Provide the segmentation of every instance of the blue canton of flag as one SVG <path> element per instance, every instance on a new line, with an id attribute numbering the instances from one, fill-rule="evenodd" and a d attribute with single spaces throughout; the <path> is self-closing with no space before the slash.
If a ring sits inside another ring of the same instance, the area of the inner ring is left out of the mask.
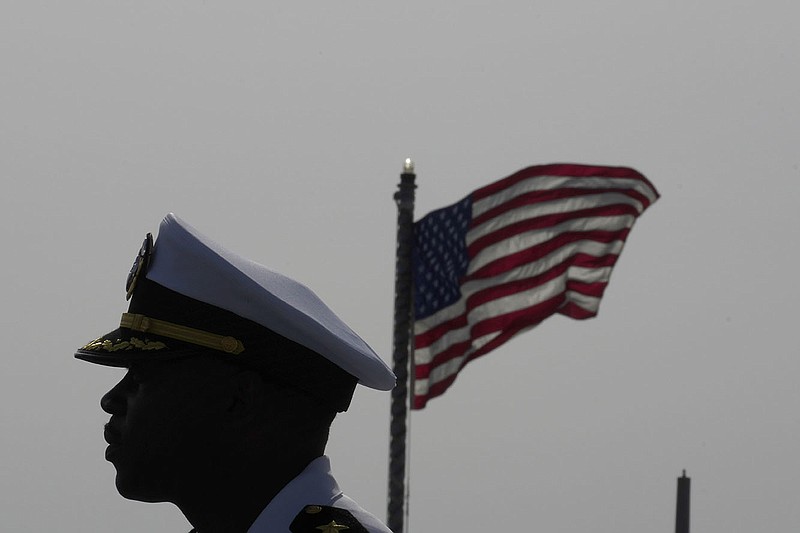
<path id="1" fill-rule="evenodd" d="M 455 204 L 432 212 L 416 223 L 414 230 L 414 244 L 412 256 L 414 284 L 414 297 L 415 319 L 421 319 L 427 317 L 443 307 L 453 304 L 461 297 L 460 280 L 466 273 L 469 262 L 466 244 L 466 236 L 471 219 L 472 198 L 469 196 Z"/>

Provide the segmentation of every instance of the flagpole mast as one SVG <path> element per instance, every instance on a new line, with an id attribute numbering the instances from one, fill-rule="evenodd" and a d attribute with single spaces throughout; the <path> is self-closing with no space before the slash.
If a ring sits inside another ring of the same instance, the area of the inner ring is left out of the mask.
<path id="1" fill-rule="evenodd" d="M 406 454 L 410 337 L 412 313 L 411 308 L 412 285 L 411 262 L 411 253 L 413 237 L 413 217 L 415 194 L 415 177 L 414 162 L 406 158 L 398 189 L 393 196 L 398 208 L 397 225 L 394 324 L 393 335 L 393 370 L 397 378 L 397 384 L 392 391 L 391 406 L 387 527 L 394 533 L 403 533 L 405 508 Z"/>
<path id="2" fill-rule="evenodd" d="M 691 479 L 686 476 L 686 472 L 684 469 L 681 477 L 677 479 L 677 491 L 676 520 L 676 533 L 689 533 L 690 521 L 690 493 Z"/>

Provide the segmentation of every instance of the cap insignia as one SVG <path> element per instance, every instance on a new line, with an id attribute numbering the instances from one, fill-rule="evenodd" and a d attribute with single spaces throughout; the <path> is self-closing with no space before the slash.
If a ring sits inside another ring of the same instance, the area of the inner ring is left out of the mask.
<path id="1" fill-rule="evenodd" d="M 112 352 L 137 349 L 146 351 L 151 350 L 160 350 L 168 347 L 162 342 L 156 341 L 142 340 L 132 336 L 129 340 L 117 339 L 113 342 L 107 339 L 106 340 L 98 339 L 91 342 L 82 347 L 81 350 L 94 351 L 101 351 Z"/>
<path id="2" fill-rule="evenodd" d="M 126 288 L 127 293 L 126 298 L 129 301 L 136 287 L 138 279 L 146 273 L 149 263 L 153 247 L 153 237 L 151 233 L 147 233 L 141 248 L 133 263 L 132 267 L 127 277 Z"/>

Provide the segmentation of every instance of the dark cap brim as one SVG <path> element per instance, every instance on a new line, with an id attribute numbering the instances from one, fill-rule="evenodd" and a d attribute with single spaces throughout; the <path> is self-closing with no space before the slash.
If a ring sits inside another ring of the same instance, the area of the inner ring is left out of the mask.
<path id="1" fill-rule="evenodd" d="M 195 355 L 204 350 L 200 347 L 172 339 L 154 335 L 146 334 L 125 328 L 119 328 L 75 350 L 75 358 L 92 363 L 114 367 L 127 367 L 136 362 L 159 361 L 165 361 Z"/>

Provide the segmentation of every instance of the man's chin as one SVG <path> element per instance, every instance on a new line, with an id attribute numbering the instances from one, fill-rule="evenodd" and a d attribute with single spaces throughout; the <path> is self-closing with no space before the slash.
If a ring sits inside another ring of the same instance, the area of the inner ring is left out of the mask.
<path id="1" fill-rule="evenodd" d="M 131 473 L 124 470 L 115 464 L 117 471 L 115 479 L 115 483 L 117 490 L 122 497 L 129 500 L 151 503 L 157 503 L 169 501 L 165 491 L 160 487 L 158 483 L 154 483 L 153 480 L 143 479 L 141 473 Z"/>

